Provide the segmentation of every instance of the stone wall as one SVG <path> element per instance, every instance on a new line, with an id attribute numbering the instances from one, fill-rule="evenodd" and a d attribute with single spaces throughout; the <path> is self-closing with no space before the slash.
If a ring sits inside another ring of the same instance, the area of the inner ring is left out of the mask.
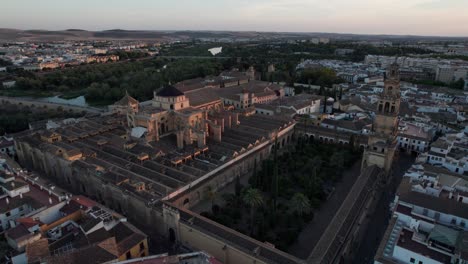
<path id="1" fill-rule="evenodd" d="M 28 140 L 15 140 L 18 152 L 19 161 L 24 167 L 38 171 L 69 191 L 78 194 L 83 194 L 126 216 L 130 222 L 134 223 L 141 229 L 150 236 L 155 234 L 170 237 L 170 229 L 176 232 L 177 242 L 181 243 L 186 246 L 206 251 L 210 254 L 228 263 L 267 263 L 251 254 L 247 254 L 242 250 L 240 245 L 227 241 L 223 241 L 208 233 L 191 228 L 185 223 L 180 222 L 176 213 L 164 215 L 161 203 L 151 204 L 132 194 L 127 192 L 112 184 L 104 181 L 99 177 L 99 172 L 92 167 L 88 167 L 81 161 L 71 162 L 43 150 L 38 146 L 31 146 Z M 275 139 L 269 139 L 253 147 L 220 167 L 170 195 L 165 198 L 178 206 L 188 206 L 197 202 L 204 198 L 203 194 L 208 186 L 218 189 L 231 182 L 238 176 L 252 172 L 255 161 L 261 166 L 261 161 L 268 158 L 275 143 Z M 283 147 L 291 143 L 294 125 L 279 131 L 277 137 L 278 147 Z"/>

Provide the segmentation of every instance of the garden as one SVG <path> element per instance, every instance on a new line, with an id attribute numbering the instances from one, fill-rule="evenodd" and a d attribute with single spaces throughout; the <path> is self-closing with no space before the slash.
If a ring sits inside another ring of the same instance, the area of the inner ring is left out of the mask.
<path id="1" fill-rule="evenodd" d="M 253 174 L 249 180 L 248 186 L 241 185 L 239 177 L 236 181 L 234 193 L 219 194 L 210 188 L 206 193 L 206 198 L 212 201 L 211 211 L 205 211 L 200 214 L 215 221 L 261 241 L 271 243 L 281 250 L 285 250 L 293 244 L 304 226 L 313 219 L 314 213 L 333 192 L 335 184 L 340 181 L 343 171 L 351 167 L 361 156 L 359 149 L 344 145 L 322 144 L 315 142 L 310 142 L 300 137 L 296 145 L 286 150 L 273 151 L 272 157 L 261 164 L 255 164 Z"/>

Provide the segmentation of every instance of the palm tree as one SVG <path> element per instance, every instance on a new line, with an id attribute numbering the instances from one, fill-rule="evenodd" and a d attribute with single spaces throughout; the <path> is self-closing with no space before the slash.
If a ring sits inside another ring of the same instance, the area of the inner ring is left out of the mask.
<path id="1" fill-rule="evenodd" d="M 258 189 L 252 188 L 248 188 L 243 195 L 243 201 L 246 205 L 250 206 L 251 229 L 251 233 L 253 233 L 254 217 L 255 209 L 263 204 L 263 199 L 262 195 Z"/>
<path id="2" fill-rule="evenodd" d="M 337 172 L 340 172 L 343 168 L 345 164 L 343 163 L 345 162 L 343 152 L 339 151 L 341 152 L 337 152 L 333 153 L 331 157 L 330 158 L 329 164 L 334 167 L 335 167 Z"/>
<path id="3" fill-rule="evenodd" d="M 301 216 L 304 214 L 306 214 L 310 213 L 311 207 L 310 201 L 309 198 L 302 193 L 295 193 L 291 200 L 291 207 L 294 212 Z"/>

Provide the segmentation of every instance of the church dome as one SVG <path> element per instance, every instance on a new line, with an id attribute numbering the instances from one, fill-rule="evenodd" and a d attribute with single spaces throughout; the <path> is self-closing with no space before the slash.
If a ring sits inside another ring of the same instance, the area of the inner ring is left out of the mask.
<path id="1" fill-rule="evenodd" d="M 156 94 L 157 96 L 166 97 L 173 97 L 182 96 L 185 94 L 179 90 L 178 89 L 171 85 L 168 85 L 158 91 Z"/>

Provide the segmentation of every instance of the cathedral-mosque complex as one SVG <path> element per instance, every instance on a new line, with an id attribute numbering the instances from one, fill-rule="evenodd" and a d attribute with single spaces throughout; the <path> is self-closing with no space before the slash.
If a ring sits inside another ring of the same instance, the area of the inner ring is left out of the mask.
<path id="1" fill-rule="evenodd" d="M 157 90 L 151 101 L 139 102 L 128 94 L 109 108 L 105 114 L 81 118 L 55 129 L 35 131 L 15 141 L 20 162 L 26 167 L 41 172 L 74 192 L 82 193 L 120 212 L 146 230 L 168 236 L 172 241 L 196 244 L 203 241 L 203 232 L 196 236 L 195 227 L 183 229 L 183 218 L 178 211 L 188 209 L 202 199 L 209 188 L 219 189 L 239 176 L 252 172 L 255 163 L 267 158 L 274 147 L 282 148 L 292 141 L 295 121 L 289 117 L 278 115 L 273 116 L 255 115 L 254 104 L 258 101 L 276 100 L 285 95 L 282 86 L 251 79 L 247 73 L 234 72 L 235 77 L 229 78 L 226 73 L 216 80 L 217 84 L 190 90 L 168 85 Z M 225 258 L 231 258 L 240 253 L 226 245 L 225 252 L 233 251 Z M 270 254 L 280 250 L 265 248 Z M 222 226 L 229 232 L 244 236 Z M 214 227 L 220 226 L 206 219 Z"/>
<path id="2" fill-rule="evenodd" d="M 221 188 L 238 177 L 252 173 L 254 166 L 269 157 L 274 148 L 281 149 L 294 141 L 295 121 L 290 115 L 255 115 L 255 104 L 280 100 L 286 96 L 285 88 L 280 85 L 256 80 L 252 67 L 246 72 L 224 72 L 218 77 L 189 80 L 157 89 L 151 101 L 139 102 L 127 93 L 104 114 L 80 118 L 54 129 L 33 131 L 15 141 L 19 161 L 23 166 L 40 172 L 71 191 L 86 195 L 121 213 L 148 233 L 165 236 L 173 243 L 206 251 L 224 263 L 332 263 L 341 252 L 347 250 L 346 241 L 348 232 L 369 207 L 363 205 L 369 196 L 376 195 L 378 182 L 389 172 L 395 148 L 393 144 L 396 129 L 399 104 L 399 85 L 398 66 L 392 65 L 388 74 L 367 148 L 364 155 L 363 168 L 345 203 L 339 210 L 308 259 L 302 260 L 277 249 L 271 244 L 258 241 L 194 213 L 189 209 L 207 196 L 207 191 Z"/>

